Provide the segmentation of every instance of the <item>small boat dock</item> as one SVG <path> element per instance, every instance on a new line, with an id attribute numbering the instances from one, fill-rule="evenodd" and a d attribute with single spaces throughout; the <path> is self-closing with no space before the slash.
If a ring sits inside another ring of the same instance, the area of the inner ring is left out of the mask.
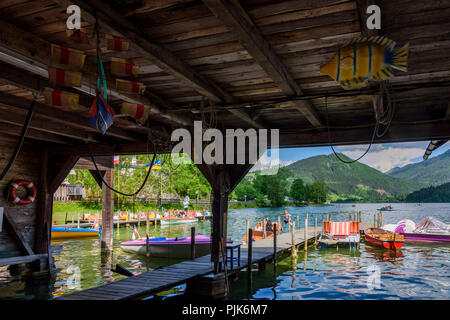
<path id="1" fill-rule="evenodd" d="M 116 300 L 141 299 L 158 293 L 180 284 L 187 283 L 203 276 L 208 275 L 213 273 L 213 265 L 209 254 L 204 256 L 147 272 L 111 283 L 65 295 L 56 299 L 61 300 Z M 274 251 L 274 238 L 267 238 L 252 243 L 252 248 L 251 263 L 263 266 L 265 263 L 273 260 L 275 250 L 277 257 L 292 250 L 292 233 L 287 232 L 277 236 L 277 247 Z M 227 277 L 235 276 L 239 271 L 248 267 L 249 258 L 247 245 L 241 245 L 241 255 L 239 265 L 236 260 L 233 263 L 233 269 L 230 269 L 230 263 L 227 264 Z M 303 228 L 293 232 L 295 247 L 300 247 L 305 244 L 304 236 L 305 232 Z M 307 242 L 311 244 L 314 240 L 314 229 L 310 226 L 307 231 Z M 360 230 L 369 227 L 369 223 L 360 223 Z M 318 229 L 316 237 L 320 233 L 321 228 Z"/>

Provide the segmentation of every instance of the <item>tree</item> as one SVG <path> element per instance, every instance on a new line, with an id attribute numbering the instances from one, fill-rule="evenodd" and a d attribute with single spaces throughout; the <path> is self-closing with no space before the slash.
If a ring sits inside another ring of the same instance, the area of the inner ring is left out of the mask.
<path id="1" fill-rule="evenodd" d="M 297 201 L 305 201 L 306 199 L 306 187 L 302 179 L 299 178 L 295 180 L 294 181 L 291 186 L 290 192 L 290 196 Z"/>

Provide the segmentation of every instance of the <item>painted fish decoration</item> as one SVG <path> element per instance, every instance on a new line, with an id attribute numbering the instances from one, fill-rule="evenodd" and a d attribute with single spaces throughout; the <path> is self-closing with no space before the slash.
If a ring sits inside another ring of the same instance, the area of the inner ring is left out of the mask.
<path id="1" fill-rule="evenodd" d="M 395 42 L 385 37 L 379 37 L 365 37 L 352 40 L 338 51 L 329 62 L 320 68 L 320 73 L 328 75 L 338 82 L 346 90 L 363 87 L 367 86 L 367 80 L 385 80 L 393 77 L 393 68 L 407 73 L 407 63 L 409 51 L 409 42 L 394 51 Z"/>

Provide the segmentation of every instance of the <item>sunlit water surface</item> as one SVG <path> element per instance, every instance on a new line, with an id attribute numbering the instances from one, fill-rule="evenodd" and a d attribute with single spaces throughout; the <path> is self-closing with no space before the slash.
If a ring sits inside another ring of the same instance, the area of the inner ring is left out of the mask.
<path id="1" fill-rule="evenodd" d="M 230 299 L 278 299 L 282 300 L 301 299 L 450 299 L 450 291 L 449 246 L 406 245 L 396 253 L 362 244 L 358 251 L 346 249 L 317 249 L 310 247 L 306 256 L 301 249 L 295 261 L 288 254 L 280 260 L 275 271 L 273 264 L 267 264 L 265 270 L 254 270 L 252 287 L 248 288 L 246 271 L 230 284 Z M 126 277 L 110 271 L 110 265 L 118 263 L 136 274 L 181 261 L 172 259 L 152 258 L 148 261 L 145 257 L 126 252 L 120 249 L 119 242 L 131 239 L 132 229 L 121 228 L 119 234 L 114 230 L 114 250 L 112 256 L 106 257 L 101 255 L 99 239 L 74 240 L 52 242 L 52 245 L 62 245 L 62 251 L 55 256 L 57 271 L 52 281 L 25 277 L 21 269 L 13 270 L 0 269 L 0 298 L 45 299 L 111 282 Z M 372 222 L 377 209 L 386 204 L 337 204 L 332 206 L 314 207 L 286 207 L 296 222 L 298 215 L 301 228 L 307 211 L 312 222 L 316 215 L 320 226 L 323 214 L 331 213 L 334 221 L 344 221 L 348 219 L 348 214 L 361 211 L 364 221 Z M 383 213 L 383 224 L 394 223 L 406 218 L 418 222 L 428 214 L 449 224 L 450 204 L 393 204 L 395 211 Z M 275 222 L 283 213 L 285 208 L 266 209 L 253 209 L 230 210 L 228 214 L 228 236 L 239 243 L 245 234 L 245 220 L 249 219 L 251 226 L 266 216 Z M 194 225 L 162 226 L 150 226 L 150 236 L 190 236 L 190 227 L 195 226 L 197 234 L 210 234 L 210 221 L 205 221 Z M 171 299 L 183 296 L 185 286 L 181 285 L 158 295 L 162 299 Z M 79 288 L 73 288 L 74 272 L 79 270 Z M 145 225 L 139 228 L 140 235 L 145 235 Z"/>

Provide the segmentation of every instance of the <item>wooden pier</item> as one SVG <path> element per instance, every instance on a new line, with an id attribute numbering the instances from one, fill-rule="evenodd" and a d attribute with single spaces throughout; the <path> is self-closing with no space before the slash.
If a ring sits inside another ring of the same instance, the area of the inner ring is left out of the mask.
<path id="1" fill-rule="evenodd" d="M 138 299 L 144 298 L 173 287 L 180 284 L 188 282 L 205 275 L 212 274 L 215 267 L 211 261 L 210 254 L 191 260 L 185 261 L 141 274 L 97 287 L 92 288 L 61 296 L 57 300 L 115 300 Z M 274 238 L 266 238 L 252 243 L 252 264 L 262 265 L 274 259 Z M 230 269 L 230 263 L 227 263 L 227 276 L 230 277 L 235 275 L 239 271 L 248 267 L 248 247 L 243 244 L 241 248 L 241 254 L 239 266 L 236 260 L 233 263 L 233 269 Z M 277 246 L 276 248 L 277 256 L 290 251 L 292 247 L 291 233 L 287 232 L 277 236 Z M 295 246 L 301 250 L 304 243 L 304 228 L 294 231 L 294 238 Z M 314 239 L 314 230 L 310 225 L 307 229 L 307 237 L 309 245 Z M 369 227 L 369 223 L 360 223 L 360 230 Z M 318 235 L 322 229 L 319 227 Z"/>

